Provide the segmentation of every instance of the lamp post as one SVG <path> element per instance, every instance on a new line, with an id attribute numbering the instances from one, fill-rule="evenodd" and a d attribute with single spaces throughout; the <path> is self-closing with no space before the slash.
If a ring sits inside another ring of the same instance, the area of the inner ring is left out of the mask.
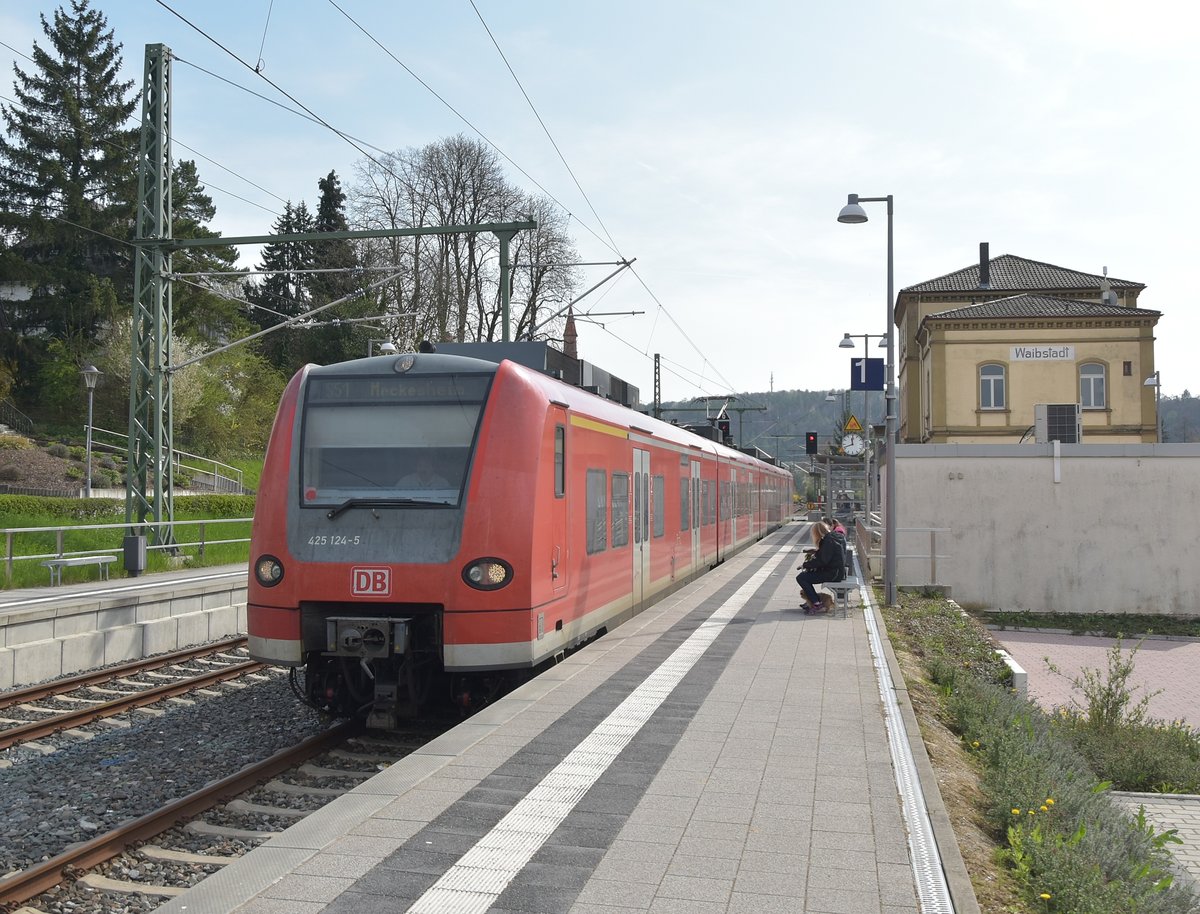
<path id="1" fill-rule="evenodd" d="M 1155 410 L 1156 422 L 1157 442 L 1161 444 L 1163 439 L 1162 432 L 1162 425 L 1161 414 L 1159 409 L 1161 388 L 1160 373 L 1156 369 L 1152 376 L 1146 378 L 1144 382 L 1144 386 L 1155 388 Z"/>
<path id="2" fill-rule="evenodd" d="M 838 222 L 852 224 L 865 223 L 868 218 L 860 202 L 885 202 L 887 212 L 887 283 L 886 332 L 885 445 L 887 485 L 885 494 L 884 581 L 885 600 L 889 605 L 896 603 L 896 491 L 897 487 L 895 457 L 897 430 L 894 348 L 893 251 L 893 196 L 862 197 L 849 193 L 847 203 L 838 214 Z"/>
<path id="3" fill-rule="evenodd" d="M 873 509 L 872 498 L 871 471 L 871 440 L 872 430 L 869 411 L 869 390 L 864 390 L 863 430 L 867 446 L 864 452 L 864 468 L 866 507 L 868 513 Z M 878 348 L 885 348 L 887 344 L 887 334 L 858 334 L 844 333 L 843 339 L 838 343 L 838 348 L 849 349 L 855 349 L 854 340 L 861 337 L 864 341 L 864 360 L 869 358 L 869 340 L 874 337 L 879 339 Z"/>
<path id="4" fill-rule="evenodd" d="M 93 416 L 93 397 L 101 372 L 93 365 L 89 363 L 81 372 L 87 391 L 87 401 L 88 405 L 87 416 L 85 458 L 86 474 L 85 497 L 90 498 L 92 494 L 92 470 L 91 459 Z"/>

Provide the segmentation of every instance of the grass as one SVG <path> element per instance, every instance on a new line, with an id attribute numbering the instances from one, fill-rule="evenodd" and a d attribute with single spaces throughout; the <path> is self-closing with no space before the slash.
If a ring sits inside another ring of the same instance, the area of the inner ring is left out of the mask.
<path id="1" fill-rule="evenodd" d="M 107 552 L 121 555 L 125 528 L 87 529 L 95 525 L 125 523 L 124 502 L 120 499 L 55 499 L 0 495 L 0 514 L 5 528 L 36 527 L 65 527 L 61 534 L 55 531 L 12 534 L 12 576 L 5 575 L 4 588 L 42 587 L 49 584 L 49 572 L 35 559 L 21 556 L 53 555 L 58 553 Z M 175 551 L 147 548 L 147 571 L 164 571 L 182 567 L 199 567 L 248 562 L 248 542 L 212 544 L 214 540 L 249 539 L 250 521 L 213 524 L 213 520 L 247 518 L 253 513 L 252 497 L 208 495 L 175 499 L 175 521 L 203 521 L 203 524 L 179 524 L 174 529 Z M 100 572 L 96 567 L 64 569 L 64 581 L 78 582 L 98 579 Z M 122 561 L 110 566 L 112 578 L 124 575 Z"/>
<path id="2" fill-rule="evenodd" d="M 902 606 L 884 611 L 891 638 L 920 659 L 941 701 L 941 709 L 979 770 L 983 818 L 998 847 L 1002 862 L 1021 887 L 1031 910 L 1064 914 L 1181 914 L 1197 910 L 1200 898 L 1171 877 L 1169 847 L 1178 840 L 1172 832 L 1157 832 L 1142 816 L 1130 817 L 1106 796 L 1110 785 L 1135 790 L 1150 777 L 1176 787 L 1188 783 L 1197 770 L 1198 734 L 1177 723 L 1165 724 L 1145 719 L 1145 700 L 1134 701 L 1128 686 L 1135 651 L 1125 655 L 1118 644 L 1105 671 L 1093 671 L 1075 683 L 1084 695 L 1079 707 L 1049 714 L 1013 692 L 989 655 L 991 647 L 985 628 L 951 601 L 901 594 Z"/>

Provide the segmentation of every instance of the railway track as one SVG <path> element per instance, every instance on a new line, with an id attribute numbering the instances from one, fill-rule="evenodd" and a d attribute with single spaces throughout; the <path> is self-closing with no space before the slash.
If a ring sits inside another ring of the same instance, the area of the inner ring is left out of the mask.
<path id="1" fill-rule="evenodd" d="M 152 910 L 164 900 L 185 890 L 248 850 L 342 794 L 437 735 L 457 720 L 394 740 L 363 738 L 360 722 L 342 723 L 226 776 L 146 814 L 75 845 L 50 858 L 0 879 L 0 910 L 26 913 L 67 911 L 84 914 L 114 911 Z M 211 843 L 211 847 L 198 850 L 196 844 Z"/>
<path id="2" fill-rule="evenodd" d="M 267 666 L 229 653 L 244 649 L 247 640 L 243 637 L 183 650 L 0 694 L 0 751 L 15 745 L 76 728 L 210 686 L 264 670 Z M 192 664 L 208 666 L 199 672 L 183 668 Z"/>

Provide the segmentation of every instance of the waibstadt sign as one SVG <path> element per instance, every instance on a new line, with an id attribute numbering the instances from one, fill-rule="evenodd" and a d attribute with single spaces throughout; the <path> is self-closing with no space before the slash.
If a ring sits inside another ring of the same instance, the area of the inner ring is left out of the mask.
<path id="1" fill-rule="evenodd" d="M 1010 350 L 1010 361 L 1075 361 L 1075 347 L 1072 343 L 1063 345 L 1030 345 L 1012 346 Z"/>

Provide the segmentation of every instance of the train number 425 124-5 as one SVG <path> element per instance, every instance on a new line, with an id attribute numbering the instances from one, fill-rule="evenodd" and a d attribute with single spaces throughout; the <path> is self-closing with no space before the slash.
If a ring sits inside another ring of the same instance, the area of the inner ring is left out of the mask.
<path id="1" fill-rule="evenodd" d="M 313 546 L 355 546 L 359 545 L 361 537 L 357 535 L 353 536 L 339 535 L 311 535 L 308 540 L 308 545 Z"/>

